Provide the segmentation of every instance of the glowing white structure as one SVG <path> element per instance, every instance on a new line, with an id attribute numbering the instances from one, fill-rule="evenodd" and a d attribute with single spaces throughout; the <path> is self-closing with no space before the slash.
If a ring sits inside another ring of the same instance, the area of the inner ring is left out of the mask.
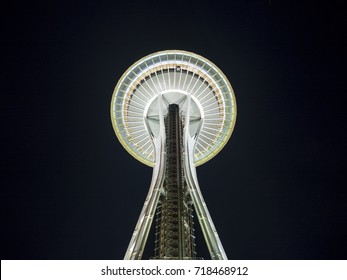
<path id="1" fill-rule="evenodd" d="M 181 134 L 177 133 L 176 150 L 178 162 L 174 162 L 177 166 L 175 175 L 181 183 L 177 185 L 179 198 L 177 203 L 181 205 L 178 210 L 178 217 L 173 223 L 178 227 L 171 232 L 162 222 L 162 231 L 158 233 L 161 239 L 170 238 L 171 233 L 179 235 L 178 240 L 168 252 L 163 240 L 159 240 L 158 251 L 162 252 L 156 258 L 179 259 L 185 259 L 194 258 L 189 240 L 192 233 L 188 216 L 189 205 L 193 205 L 201 227 L 212 259 L 227 259 L 226 255 L 202 195 L 198 182 L 195 167 L 204 163 L 213 157 L 224 147 L 231 135 L 235 124 L 236 116 L 236 104 L 234 94 L 231 86 L 224 74 L 210 61 L 194 53 L 176 50 L 169 50 L 155 53 L 147 56 L 134 63 L 124 74 L 119 81 L 114 91 L 111 104 L 111 116 L 114 129 L 119 140 L 126 150 L 137 159 L 147 165 L 153 167 L 153 175 L 149 191 L 124 259 L 141 259 L 153 219 L 158 209 L 158 203 L 163 203 L 167 194 L 169 172 L 168 166 L 168 127 L 166 123 L 169 113 L 169 106 L 176 103 L 178 119 L 176 130 L 182 130 Z M 164 211 L 161 215 L 168 221 L 168 216 L 163 216 Z M 170 213 L 166 208 L 165 213 Z"/>

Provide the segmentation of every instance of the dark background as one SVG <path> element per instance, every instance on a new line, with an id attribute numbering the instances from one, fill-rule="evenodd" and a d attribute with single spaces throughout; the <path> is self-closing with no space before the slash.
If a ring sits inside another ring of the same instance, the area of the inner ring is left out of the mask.
<path id="1" fill-rule="evenodd" d="M 218 156 L 197 169 L 201 188 L 229 259 L 347 259 L 346 227 L 347 223 L 345 170 L 342 166 L 346 154 L 345 83 L 343 38 L 345 34 L 342 7 L 330 1 L 251 1 L 239 0 L 226 2 L 216 1 L 112 1 L 108 3 L 101 1 L 41 1 L 13 2 L 2 11 L 2 45 L 1 120 L 2 124 L 1 209 L 1 259 L 119 259 L 123 257 L 147 193 L 152 170 L 138 162 L 122 148 L 113 131 L 109 114 L 111 96 L 118 79 L 131 64 L 148 54 L 165 49 L 180 49 L 194 52 L 211 60 L 226 74 L 234 88 L 238 107 L 236 127 L 230 141 Z M 198 256 L 209 258 L 201 237 L 198 243 Z"/>

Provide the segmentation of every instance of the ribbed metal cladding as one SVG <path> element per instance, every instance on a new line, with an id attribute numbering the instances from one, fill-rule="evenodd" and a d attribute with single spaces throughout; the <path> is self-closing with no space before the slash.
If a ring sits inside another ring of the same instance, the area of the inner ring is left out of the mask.
<path id="1" fill-rule="evenodd" d="M 167 153 L 164 189 L 164 194 L 161 198 L 157 208 L 157 214 L 155 250 L 155 258 L 160 259 L 192 259 L 196 258 L 194 230 L 193 225 L 193 211 L 190 197 L 187 193 L 183 172 L 182 151 L 182 134 L 183 136 L 182 121 L 179 112 L 179 106 L 175 104 L 171 104 L 168 109 L 168 113 L 165 119 L 166 141 L 166 155 Z"/>

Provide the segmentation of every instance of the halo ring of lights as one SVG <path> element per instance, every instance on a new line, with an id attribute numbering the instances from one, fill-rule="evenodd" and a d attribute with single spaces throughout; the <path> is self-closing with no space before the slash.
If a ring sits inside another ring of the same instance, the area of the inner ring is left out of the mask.
<path id="1" fill-rule="evenodd" d="M 118 82 L 113 93 L 111 104 L 111 121 L 117 137 L 125 149 L 139 161 L 149 166 L 155 166 L 155 151 L 150 134 L 145 125 L 145 117 L 151 123 L 155 131 L 157 119 L 157 100 L 160 93 L 166 104 L 181 103 L 184 112 L 184 100 L 187 95 L 191 95 L 190 118 L 190 129 L 191 133 L 196 129 L 195 125 L 202 120 L 199 134 L 194 152 L 194 160 L 195 166 L 199 166 L 214 157 L 225 145 L 229 139 L 234 128 L 236 117 L 236 102 L 233 90 L 227 78 L 217 66 L 207 59 L 194 53 L 180 50 L 167 50 L 151 54 L 139 60 L 127 69 Z"/>

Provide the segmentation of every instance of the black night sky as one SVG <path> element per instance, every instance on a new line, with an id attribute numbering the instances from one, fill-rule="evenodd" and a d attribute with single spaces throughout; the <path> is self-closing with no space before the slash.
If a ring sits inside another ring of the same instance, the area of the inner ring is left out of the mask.
<path id="1" fill-rule="evenodd" d="M 152 169 L 134 160 L 122 147 L 113 132 L 109 112 L 112 92 L 119 78 L 132 63 L 148 54 L 165 49 L 177 49 L 191 51 L 210 59 L 227 75 L 234 89 L 238 107 L 236 126 L 230 141 L 217 157 L 197 169 L 201 188 L 229 259 L 347 259 L 347 195 L 343 162 L 346 156 L 346 112 L 344 99 L 346 92 L 343 40 L 344 34 L 342 7 L 330 1 L 300 1 L 232 0 L 227 2 L 215 1 L 111 1 L 107 4 L 103 1 L 14 1 L 2 11 L 2 34 L 1 117 L 2 126 L 1 205 L 1 259 L 122 259 L 141 210 L 150 183 Z M 197 255 L 208 258 L 201 235 Z"/>

